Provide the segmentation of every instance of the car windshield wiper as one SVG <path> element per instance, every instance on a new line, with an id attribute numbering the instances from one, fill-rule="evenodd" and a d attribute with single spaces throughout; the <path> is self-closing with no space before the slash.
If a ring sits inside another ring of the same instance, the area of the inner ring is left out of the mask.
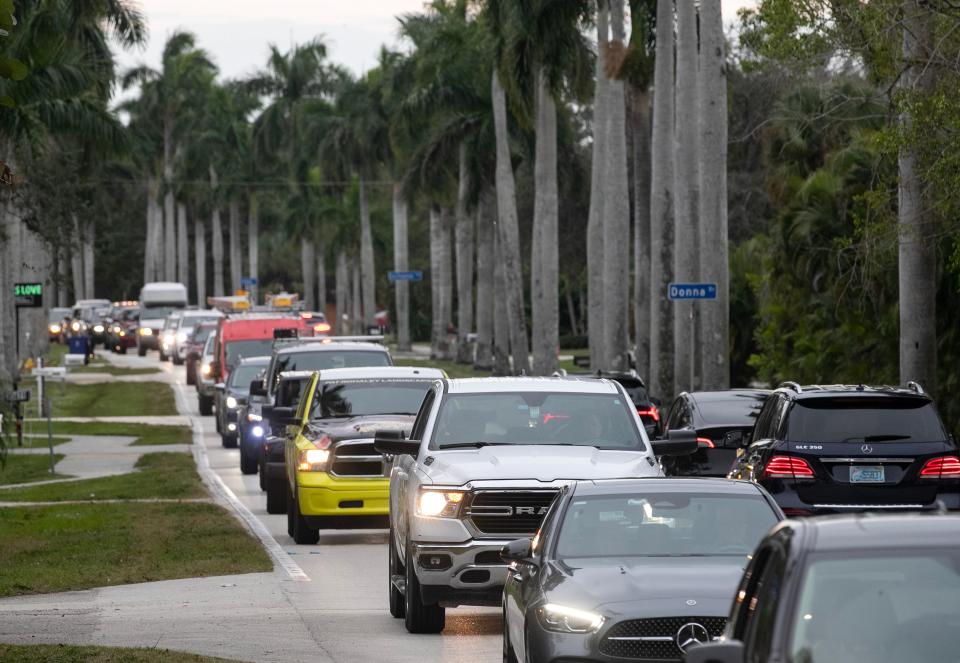
<path id="1" fill-rule="evenodd" d="M 442 450 L 445 449 L 468 448 L 478 448 L 488 446 L 503 446 L 513 444 L 506 442 L 476 441 L 471 442 L 457 443 L 439 446 L 438 449 Z"/>

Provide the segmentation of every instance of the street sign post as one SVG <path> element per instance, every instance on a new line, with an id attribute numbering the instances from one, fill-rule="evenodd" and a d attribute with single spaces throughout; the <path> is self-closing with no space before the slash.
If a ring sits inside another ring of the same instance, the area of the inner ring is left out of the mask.
<path id="1" fill-rule="evenodd" d="M 245 289 L 249 289 L 258 285 L 257 278 L 253 277 L 242 277 L 240 280 L 240 285 Z"/>
<path id="2" fill-rule="evenodd" d="M 408 281 L 423 281 L 423 275 L 422 271 L 389 271 L 388 276 L 389 282 Z"/>
<path id="3" fill-rule="evenodd" d="M 668 287 L 668 300 L 673 301 L 706 300 L 715 300 L 717 297 L 717 284 L 713 283 L 671 283 Z"/>

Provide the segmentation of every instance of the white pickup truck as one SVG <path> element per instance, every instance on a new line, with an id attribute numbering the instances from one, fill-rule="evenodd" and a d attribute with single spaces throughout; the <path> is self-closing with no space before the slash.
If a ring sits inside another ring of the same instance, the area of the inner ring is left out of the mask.
<path id="1" fill-rule="evenodd" d="M 437 633 L 445 627 L 445 608 L 460 605 L 500 605 L 507 568 L 500 556 L 501 548 L 514 539 L 535 534 L 560 487 L 572 480 L 661 476 L 657 455 L 685 455 L 696 450 L 695 435 L 680 430 L 651 445 L 636 410 L 622 386 L 609 380 L 565 378 L 489 378 L 438 381 L 426 396 L 407 440 L 398 432 L 380 432 L 374 442 L 378 452 L 394 456 L 390 477 L 389 601 L 392 616 L 405 618 L 406 629 L 413 633 Z"/>

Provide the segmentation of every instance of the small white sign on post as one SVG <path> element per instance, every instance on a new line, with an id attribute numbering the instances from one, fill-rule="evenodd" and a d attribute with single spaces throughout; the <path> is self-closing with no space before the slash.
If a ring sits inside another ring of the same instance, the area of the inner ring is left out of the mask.
<path id="1" fill-rule="evenodd" d="M 54 381 L 61 381 L 65 380 L 67 373 L 66 367 L 46 367 L 44 368 L 36 368 L 31 371 L 32 376 Z M 71 355 L 66 355 L 68 359 Z"/>

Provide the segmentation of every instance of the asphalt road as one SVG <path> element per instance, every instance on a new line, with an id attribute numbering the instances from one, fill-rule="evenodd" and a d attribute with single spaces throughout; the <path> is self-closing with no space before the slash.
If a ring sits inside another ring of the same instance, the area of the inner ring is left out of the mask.
<path id="1" fill-rule="evenodd" d="M 286 516 L 266 514 L 264 493 L 260 492 L 257 475 L 245 476 L 240 473 L 238 450 L 223 448 L 211 417 L 199 417 L 194 387 L 186 387 L 183 368 L 163 363 L 164 374 L 186 395 L 187 412 L 180 412 L 200 421 L 202 440 L 211 468 L 235 495 L 266 528 L 283 550 L 310 580 L 291 580 L 278 570 L 280 589 L 317 646 L 317 658 L 346 663 L 431 661 L 455 663 L 476 663 L 501 660 L 501 620 L 499 610 L 486 608 L 463 608 L 448 610 L 445 630 L 439 635 L 412 635 L 407 633 L 401 620 L 392 618 L 387 609 L 387 530 L 346 530 L 322 532 L 317 546 L 296 545 L 286 532 Z M 157 366 L 157 356 L 152 353 L 145 358 L 133 356 L 115 357 L 115 363 L 132 366 Z M 270 612 L 280 609 L 274 604 Z"/>

